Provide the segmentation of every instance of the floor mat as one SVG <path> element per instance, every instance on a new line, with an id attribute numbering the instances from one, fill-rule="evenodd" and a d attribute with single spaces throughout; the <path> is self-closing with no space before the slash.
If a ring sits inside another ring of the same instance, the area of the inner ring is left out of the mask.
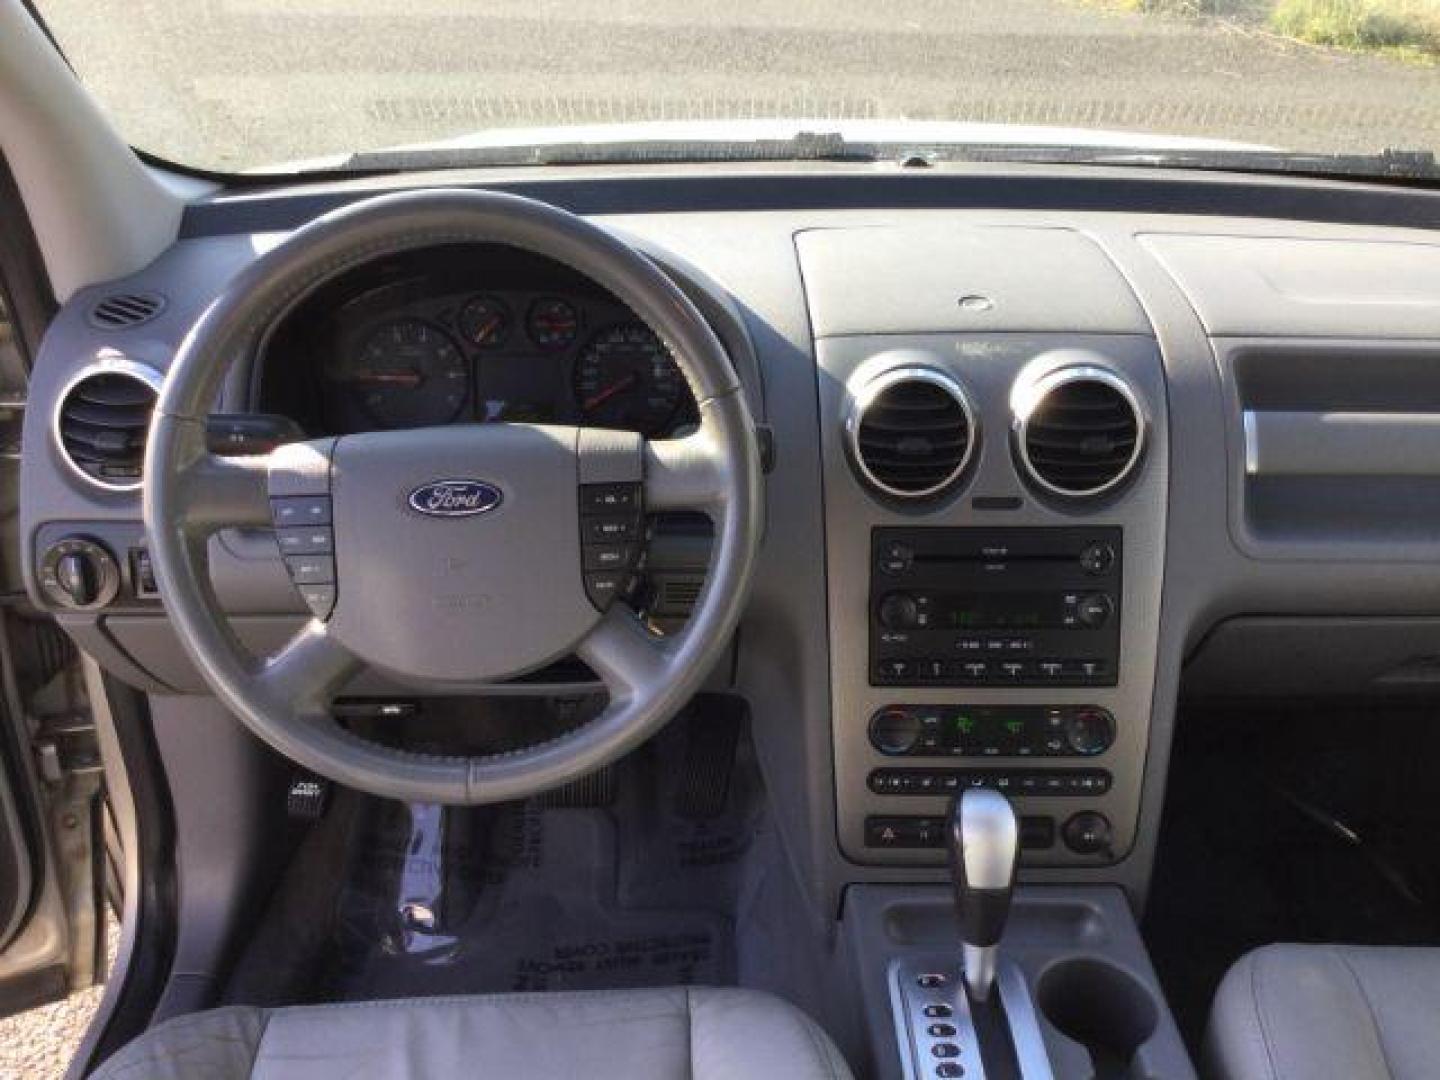
<path id="1" fill-rule="evenodd" d="M 1431 839 L 1440 825 L 1427 774 L 1440 750 L 1440 737 L 1428 711 L 1297 707 L 1263 712 L 1207 709 L 1184 715 L 1175 745 L 1155 871 L 1142 929 L 1176 1018 L 1192 1049 L 1200 1043 L 1214 990 L 1231 963 L 1249 949 L 1273 942 L 1343 942 L 1378 945 L 1440 944 L 1440 861 Z"/>
<path id="2" fill-rule="evenodd" d="M 617 767 L 611 805 L 600 807 L 553 806 L 537 800 L 485 810 L 453 811 L 373 801 L 363 809 L 336 906 L 333 945 L 311 994 L 321 1000 L 354 1000 L 426 994 L 499 992 L 732 983 L 735 979 L 734 914 L 745 881 L 744 864 L 764 821 L 763 791 L 748 741 L 719 739 L 732 756 L 722 767 L 704 757 L 717 743 L 714 725 L 736 723 L 736 718 L 702 712 L 672 726 Z M 706 781 L 718 786 L 696 801 L 697 746 Z"/>
<path id="3" fill-rule="evenodd" d="M 615 872 L 618 829 L 604 810 L 544 809 L 530 803 L 495 816 L 493 843 L 507 851 L 491 869 L 467 917 L 427 928 L 398 916 L 393 894 L 350 899 L 342 923 L 345 963 L 333 995 L 341 1000 L 428 994 L 587 989 L 730 982 L 732 975 L 733 942 L 729 920 L 722 914 L 696 907 L 667 909 L 622 905 Z"/>

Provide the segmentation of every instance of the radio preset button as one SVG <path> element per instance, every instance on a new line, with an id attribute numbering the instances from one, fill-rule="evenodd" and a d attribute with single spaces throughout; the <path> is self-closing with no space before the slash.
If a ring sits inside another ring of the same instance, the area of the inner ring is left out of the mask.
<path id="1" fill-rule="evenodd" d="M 913 677 L 914 663 L 906 658 L 882 660 L 876 663 L 876 676 L 883 681 L 903 681 Z"/>

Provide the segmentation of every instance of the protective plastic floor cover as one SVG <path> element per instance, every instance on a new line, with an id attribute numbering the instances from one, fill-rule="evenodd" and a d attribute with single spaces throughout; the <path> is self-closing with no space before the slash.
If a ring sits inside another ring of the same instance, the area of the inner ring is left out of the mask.
<path id="1" fill-rule="evenodd" d="M 458 992 L 472 993 L 715 984 L 733 980 L 733 936 L 729 918 L 706 906 L 715 901 L 726 865 L 686 869 L 682 864 L 691 845 L 665 830 L 653 837 L 657 858 L 625 859 L 632 872 L 617 868 L 617 828 L 610 814 L 600 810 L 542 809 L 532 802 L 498 814 L 484 884 L 468 916 L 430 932 L 398 924 L 377 935 L 364 903 L 351 902 L 341 924 L 353 943 L 374 942 L 368 949 L 350 950 L 337 997 L 355 999 Z M 734 837 L 714 834 L 725 847 Z"/>

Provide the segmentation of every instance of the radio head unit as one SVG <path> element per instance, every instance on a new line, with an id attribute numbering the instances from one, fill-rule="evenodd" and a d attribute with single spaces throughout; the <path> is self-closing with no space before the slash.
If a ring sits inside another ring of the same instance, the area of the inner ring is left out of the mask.
<path id="1" fill-rule="evenodd" d="M 886 528 L 872 529 L 870 588 L 870 681 L 872 685 L 1013 686 L 1079 686 L 1116 685 L 1118 675 L 1123 558 L 1122 531 L 1119 527 L 1035 528 Z"/>

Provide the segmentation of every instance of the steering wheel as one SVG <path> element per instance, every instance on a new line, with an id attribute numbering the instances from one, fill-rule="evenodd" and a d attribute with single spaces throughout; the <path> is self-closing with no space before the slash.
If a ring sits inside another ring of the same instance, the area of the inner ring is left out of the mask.
<path id="1" fill-rule="evenodd" d="M 736 373 L 717 337 L 691 302 L 656 265 L 608 232 L 558 208 L 502 193 L 440 190 L 375 197 L 323 216 L 295 232 L 240 273 L 193 326 L 171 366 L 151 424 L 145 463 L 144 515 L 153 567 L 163 601 L 189 655 L 220 700 L 263 741 L 309 770 L 363 792 L 406 800 L 471 805 L 523 798 L 568 782 L 613 761 L 651 736 L 683 706 L 724 653 L 745 604 L 762 528 L 762 485 L 755 429 Z M 542 255 L 582 273 L 617 296 L 667 343 L 698 404 L 699 429 L 684 438 L 648 441 L 633 433 L 559 426 L 494 423 L 363 433 L 285 445 L 269 455 L 224 458 L 206 450 L 205 424 L 232 359 L 247 354 L 276 319 L 324 282 L 369 260 L 426 246 L 494 243 Z M 608 706 L 588 724 L 524 749 L 474 757 L 413 753 L 365 740 L 334 721 L 332 702 L 351 677 L 368 665 L 409 686 L 442 692 L 524 674 L 571 653 L 586 661 L 608 688 Z M 211 587 L 206 554 L 211 535 L 229 527 L 325 526 L 333 538 L 330 586 L 306 594 L 315 615 L 277 654 L 257 659 L 235 637 Z M 698 509 L 714 521 L 713 552 L 704 585 L 685 629 L 664 639 L 651 634 L 628 608 L 598 595 L 585 565 L 595 539 L 638 531 L 642 510 Z"/>

